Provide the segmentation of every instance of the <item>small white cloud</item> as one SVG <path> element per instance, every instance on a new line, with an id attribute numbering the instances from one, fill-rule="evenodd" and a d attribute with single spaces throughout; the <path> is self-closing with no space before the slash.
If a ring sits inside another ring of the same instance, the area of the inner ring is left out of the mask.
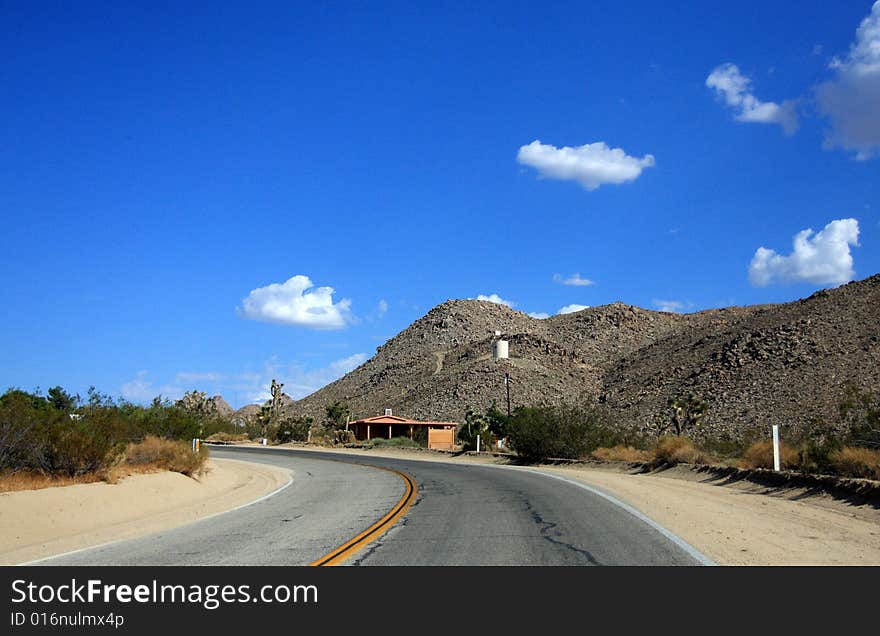
<path id="1" fill-rule="evenodd" d="M 820 111 L 831 120 L 831 129 L 826 138 L 826 147 L 838 147 L 855 152 L 856 160 L 866 160 L 877 155 L 880 149 L 880 79 L 880 1 L 874 3 L 870 14 L 864 18 L 857 29 L 855 38 L 845 59 L 834 59 L 830 66 L 835 72 L 835 78 L 816 87 L 816 97 Z"/>
<path id="2" fill-rule="evenodd" d="M 683 302 L 675 300 L 667 300 L 655 299 L 651 302 L 658 311 L 672 313 L 680 313 L 685 308 L 685 304 Z"/>
<path id="3" fill-rule="evenodd" d="M 556 147 L 536 140 L 519 148 L 517 159 L 518 163 L 535 168 L 542 177 L 561 180 L 575 180 L 588 190 L 592 191 L 604 184 L 619 184 L 632 181 L 639 177 L 645 168 L 654 166 L 655 158 L 649 154 L 640 159 L 627 155 L 622 148 L 611 148 L 602 141 L 575 147 Z"/>
<path id="4" fill-rule="evenodd" d="M 222 374 L 211 372 L 179 372 L 176 376 L 176 382 L 185 384 L 189 383 L 208 382 L 217 382 L 223 379 Z"/>
<path id="5" fill-rule="evenodd" d="M 332 296 L 334 292 L 333 287 L 319 287 L 310 292 L 314 285 L 307 276 L 299 275 L 292 277 L 283 283 L 275 283 L 252 290 L 242 303 L 239 313 L 245 318 L 259 321 L 306 327 L 317 329 L 342 329 L 352 321 L 350 310 L 351 301 L 346 298 L 334 304 Z"/>
<path id="6" fill-rule="evenodd" d="M 503 299 L 497 294 L 494 293 L 489 295 L 485 295 L 481 294 L 476 297 L 476 300 L 485 301 L 491 302 L 497 304 L 504 305 L 508 307 L 513 308 L 516 304 L 515 302 Z"/>
<path id="7" fill-rule="evenodd" d="M 527 316 L 528 315 L 533 318 L 538 319 L 546 319 L 550 317 L 550 314 L 543 312 L 528 312 Z"/>
<path id="8" fill-rule="evenodd" d="M 559 315 L 574 313 L 591 307 L 589 305 L 573 304 L 569 304 L 559 309 L 557 313 Z"/>
<path id="9" fill-rule="evenodd" d="M 330 375 L 335 375 L 336 377 L 340 377 L 355 369 L 368 359 L 367 353 L 357 353 L 345 358 L 332 362 L 327 368 Z"/>
<path id="10" fill-rule="evenodd" d="M 812 229 L 806 229 L 796 234 L 793 240 L 793 252 L 786 257 L 764 247 L 760 247 L 755 253 L 749 267 L 749 279 L 753 285 L 763 287 L 775 282 L 809 282 L 821 285 L 840 285 L 854 279 L 853 260 L 850 250 L 850 246 L 858 246 L 859 227 L 856 218 L 833 220 L 821 231 L 815 234 Z"/>
<path id="11" fill-rule="evenodd" d="M 381 319 L 387 312 L 389 308 L 387 301 L 383 299 L 381 299 L 378 304 L 377 309 L 378 315 Z"/>
<path id="12" fill-rule="evenodd" d="M 790 100 L 778 104 L 774 102 L 761 102 L 751 91 L 751 82 L 748 77 L 744 76 L 735 64 L 728 63 L 720 65 L 714 69 L 706 79 L 705 85 L 715 90 L 717 95 L 722 98 L 727 105 L 736 111 L 735 119 L 742 122 L 779 124 L 787 135 L 793 134 L 797 128 L 796 101 Z"/>
<path id="13" fill-rule="evenodd" d="M 138 372 L 133 380 L 122 384 L 120 392 L 122 397 L 129 402 L 140 403 L 149 403 L 155 398 L 159 396 L 173 400 L 177 400 L 181 398 L 185 391 L 178 386 L 170 385 L 164 385 L 160 387 L 155 387 L 152 381 L 147 379 L 148 372 L 145 370 Z"/>
<path id="14" fill-rule="evenodd" d="M 590 286 L 594 284 L 593 280 L 582 278 L 579 273 L 575 273 L 568 277 L 564 277 L 558 273 L 553 275 L 553 281 L 559 284 L 571 286 Z"/>

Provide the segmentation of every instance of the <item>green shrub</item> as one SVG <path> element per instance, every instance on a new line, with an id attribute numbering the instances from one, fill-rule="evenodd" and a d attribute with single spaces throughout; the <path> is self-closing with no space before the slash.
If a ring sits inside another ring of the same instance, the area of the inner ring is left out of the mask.
<path id="1" fill-rule="evenodd" d="M 465 423 L 463 423 L 457 432 L 457 437 L 464 450 L 476 450 L 477 438 L 480 437 L 481 449 L 489 447 L 494 444 L 495 438 L 490 431 L 490 420 L 488 416 L 484 414 L 474 412 L 472 409 L 468 409 L 465 416 Z"/>
<path id="2" fill-rule="evenodd" d="M 391 439 L 383 438 L 373 438 L 369 441 L 376 447 L 405 448 L 419 448 L 419 444 L 415 441 L 407 437 L 395 437 Z"/>
<path id="3" fill-rule="evenodd" d="M 277 427 L 272 430 L 270 434 L 271 439 L 278 443 L 284 443 L 292 441 L 307 441 L 309 436 L 309 431 L 313 422 L 312 418 L 292 417 L 282 417 Z"/>
<path id="4" fill-rule="evenodd" d="M 507 423 L 509 437 L 512 449 L 525 460 L 530 462 L 553 458 L 576 459 L 585 457 L 592 451 L 601 446 L 613 446 L 623 435 L 608 427 L 598 409 L 566 405 L 545 407 L 524 407 L 517 409 Z"/>

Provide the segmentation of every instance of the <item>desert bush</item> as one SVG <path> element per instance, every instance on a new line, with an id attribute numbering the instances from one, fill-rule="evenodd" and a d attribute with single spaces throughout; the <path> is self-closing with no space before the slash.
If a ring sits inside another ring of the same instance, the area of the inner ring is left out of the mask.
<path id="1" fill-rule="evenodd" d="M 702 464 L 712 463 L 712 458 L 710 454 L 696 447 L 692 441 L 686 437 L 674 436 L 663 436 L 657 442 L 652 453 L 656 460 L 668 464 L 674 465 L 679 463 Z"/>
<path id="2" fill-rule="evenodd" d="M 407 448 L 418 448 L 419 444 L 415 441 L 407 437 L 395 437 L 391 439 L 381 438 L 374 438 L 369 441 L 376 447 Z"/>
<path id="3" fill-rule="evenodd" d="M 637 462 L 645 462 L 650 461 L 653 457 L 651 452 L 629 446 L 619 445 L 610 448 L 604 447 L 597 448 L 596 450 L 592 451 L 591 456 L 597 459 L 604 461 Z"/>
<path id="4" fill-rule="evenodd" d="M 34 396 L 23 391 L 12 389 L 0 396 L 0 471 L 16 472 L 21 471 L 35 471 L 44 470 L 45 448 L 47 442 L 46 429 L 53 421 L 62 418 L 59 412 L 52 412 Z"/>
<path id="5" fill-rule="evenodd" d="M 774 465 L 773 443 L 772 440 L 764 440 L 753 443 L 749 446 L 743 454 L 740 466 L 744 468 L 767 468 L 772 469 Z M 780 442 L 780 465 L 782 469 L 796 469 L 802 464 L 802 454 L 798 449 L 794 448 L 783 442 Z"/>
<path id="6" fill-rule="evenodd" d="M 880 449 L 880 394 L 876 394 L 869 391 L 861 391 L 851 386 L 847 388 L 846 395 L 839 407 L 841 418 L 849 430 L 848 443 L 858 446 L 876 449 Z"/>
<path id="7" fill-rule="evenodd" d="M 50 429 L 50 441 L 46 450 L 45 465 L 49 473 L 73 476 L 81 475 L 92 472 L 105 471 L 117 462 L 123 450 L 122 437 L 124 426 L 112 413 L 99 413 L 90 413 L 81 419 L 58 423 Z"/>
<path id="8" fill-rule="evenodd" d="M 284 443 L 292 441 L 308 441 L 309 431 L 313 422 L 312 418 L 292 417 L 279 416 L 279 425 L 270 431 L 270 436 L 273 441 L 280 443 Z"/>
<path id="9" fill-rule="evenodd" d="M 194 453 L 190 443 L 185 441 L 170 440 L 150 435 L 140 442 L 128 444 L 125 450 L 125 462 L 130 465 L 141 466 L 148 466 L 180 473 L 192 477 L 199 476 L 205 472 L 205 463 L 208 457 L 208 451 L 206 447 L 202 447 L 199 452 Z"/>
<path id="10" fill-rule="evenodd" d="M 475 450 L 477 437 L 480 437 L 482 449 L 494 444 L 495 439 L 490 430 L 490 421 L 487 415 L 468 409 L 465 416 L 465 422 L 461 426 L 457 432 L 457 437 L 464 450 Z"/>
<path id="11" fill-rule="evenodd" d="M 880 451 L 868 448 L 847 446 L 831 452 L 829 459 L 832 467 L 837 474 L 854 477 L 880 480 Z"/>
<path id="12" fill-rule="evenodd" d="M 566 405 L 545 407 L 522 407 L 516 410 L 507 423 L 509 437 L 512 449 L 526 461 L 537 461 L 550 458 L 577 459 L 587 456 L 590 452 L 601 446 L 612 446 L 620 441 L 622 435 L 606 424 L 602 413 L 597 408 Z"/>

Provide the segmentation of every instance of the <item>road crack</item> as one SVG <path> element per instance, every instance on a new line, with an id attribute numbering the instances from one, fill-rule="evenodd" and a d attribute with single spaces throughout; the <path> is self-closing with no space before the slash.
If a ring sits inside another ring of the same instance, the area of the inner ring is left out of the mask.
<path id="1" fill-rule="evenodd" d="M 604 565 L 597 560 L 591 552 L 560 539 L 561 533 L 557 530 L 558 524 L 544 519 L 540 513 L 534 508 L 529 500 L 525 499 L 526 508 L 533 520 L 539 527 L 540 535 L 546 540 L 551 543 L 572 551 L 580 555 L 588 561 L 591 565 L 599 566 Z"/>

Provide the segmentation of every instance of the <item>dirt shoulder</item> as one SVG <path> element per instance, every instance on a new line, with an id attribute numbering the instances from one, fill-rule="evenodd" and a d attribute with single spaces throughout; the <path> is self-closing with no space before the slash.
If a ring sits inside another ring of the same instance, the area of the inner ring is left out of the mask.
<path id="1" fill-rule="evenodd" d="M 538 470 L 555 473 L 591 486 L 622 500 L 680 537 L 721 565 L 880 565 L 880 510 L 871 505 L 854 503 L 808 488 L 774 488 L 741 481 L 732 483 L 682 467 L 650 474 L 633 474 L 623 465 L 612 464 L 611 465 L 539 466 Z M 344 449 L 336 452 L 443 462 L 489 464 L 502 462 L 487 456 L 478 457 L 394 449 Z"/>
<path id="2" fill-rule="evenodd" d="M 267 465 L 226 459 L 210 459 L 207 474 L 198 480 L 171 472 L 132 475 L 116 484 L 94 483 L 0 494 L 0 564 L 7 565 L 24 563 L 113 541 L 128 539 L 186 524 L 251 502 L 285 485 L 291 478 L 291 471 Z"/>

